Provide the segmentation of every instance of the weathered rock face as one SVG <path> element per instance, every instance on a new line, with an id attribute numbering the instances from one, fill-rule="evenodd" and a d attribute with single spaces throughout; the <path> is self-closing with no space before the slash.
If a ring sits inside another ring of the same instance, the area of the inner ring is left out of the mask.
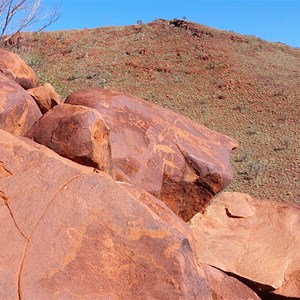
<path id="1" fill-rule="evenodd" d="M 97 110 L 86 107 L 66 104 L 62 104 L 55 107 L 41 118 L 33 127 L 29 132 L 28 136 L 41 144 L 45 145 L 61 155 L 79 163 L 94 167 L 107 173 L 112 174 L 112 169 L 111 150 L 109 138 L 109 130 L 105 122 Z"/>
<path id="2" fill-rule="evenodd" d="M 37 88 L 28 89 L 27 92 L 34 98 L 42 113 L 44 114 L 48 111 L 53 107 L 57 105 L 62 103 L 62 101 L 52 85 L 48 83 L 45 83 L 44 85 L 36 87 Z"/>
<path id="3" fill-rule="evenodd" d="M 212 131 L 177 114 L 140 99 L 120 93 L 100 89 L 92 88 L 73 93 L 67 98 L 66 103 L 77 105 L 82 105 L 97 109 L 101 114 L 111 130 L 112 157 L 117 180 L 131 183 L 148 191 L 162 200 L 178 215 L 185 220 L 189 220 L 194 214 L 204 209 L 209 203 L 211 198 L 228 184 L 232 177 L 232 173 L 229 158 L 231 150 L 238 144 L 230 138 Z"/>
<path id="4" fill-rule="evenodd" d="M 213 300 L 239 300 L 243 299 L 252 300 L 257 300 L 262 299 L 254 293 L 252 289 L 235 278 L 227 275 L 223 272 L 215 268 L 208 265 L 203 264 L 202 266 L 206 274 L 210 287 L 212 291 L 212 296 Z"/>
<path id="5" fill-rule="evenodd" d="M 0 72 L 7 76 L 15 81 L 25 89 L 28 89 L 36 87 L 39 85 L 39 81 L 34 71 L 17 55 L 9 51 L 0 48 Z"/>
<path id="6" fill-rule="evenodd" d="M 205 263 L 260 284 L 259 288 L 264 292 L 270 292 L 287 297 L 300 297 L 300 208 L 296 206 L 275 202 L 255 200 L 246 194 L 236 193 L 223 193 L 209 206 L 203 215 L 197 214 L 190 222 L 191 228 L 195 236 L 196 255 L 200 262 Z"/>
<path id="7" fill-rule="evenodd" d="M 22 135 L 26 134 L 33 125 L 42 115 L 38 107 L 32 97 L 22 88 L 16 83 L 4 75 L 0 73 L 0 128 L 16 135 Z"/>
<path id="8" fill-rule="evenodd" d="M 125 183 L 119 184 L 108 175 L 92 173 L 94 169 L 79 165 L 59 156 L 52 151 L 25 138 L 17 138 L 0 129 L 0 222 L 0 238 L 4 243 L 0 242 L 0 299 L 84 299 L 211 299 L 210 292 L 205 278 L 201 276 L 201 269 L 197 269 L 186 234 L 189 230 L 188 226 L 167 209 L 163 203 L 141 190 L 137 190 Z"/>

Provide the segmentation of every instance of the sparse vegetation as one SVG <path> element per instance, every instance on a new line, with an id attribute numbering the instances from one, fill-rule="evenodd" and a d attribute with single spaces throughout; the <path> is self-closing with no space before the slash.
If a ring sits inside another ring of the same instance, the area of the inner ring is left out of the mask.
<path id="1" fill-rule="evenodd" d="M 246 37 L 228 32 L 215 30 L 183 20 L 168 21 L 159 19 L 148 24 L 141 24 L 124 27 L 112 27 L 78 31 L 46 32 L 36 36 L 24 33 L 21 37 L 22 47 L 16 51 L 23 57 L 28 57 L 31 66 L 36 70 L 43 81 L 49 80 L 63 97 L 76 90 L 88 87 L 102 87 L 131 94 L 179 112 L 212 129 L 234 137 L 240 142 L 240 147 L 232 153 L 232 163 L 236 178 L 227 190 L 245 192 L 257 197 L 282 200 L 300 203 L 300 142 L 299 138 L 300 126 L 299 86 L 300 82 L 300 50 L 275 43 L 268 43 L 254 37 Z M 69 50 L 76 44 L 76 51 Z"/>

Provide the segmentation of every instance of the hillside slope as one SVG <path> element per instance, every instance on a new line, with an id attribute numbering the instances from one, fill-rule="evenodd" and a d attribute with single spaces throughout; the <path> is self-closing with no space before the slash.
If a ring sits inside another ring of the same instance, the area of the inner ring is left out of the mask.
<path id="1" fill-rule="evenodd" d="M 129 93 L 176 111 L 210 128 L 235 138 L 240 142 L 240 147 L 233 153 L 232 161 L 235 172 L 235 179 L 228 189 L 247 193 L 259 198 L 275 199 L 300 203 L 300 120 L 300 89 L 300 50 L 278 43 L 269 43 L 254 37 L 238 35 L 234 33 L 215 30 L 198 24 L 177 20 L 157 20 L 151 23 L 124 27 L 111 27 L 73 31 L 50 32 L 38 34 L 25 34 L 20 37 L 17 51 L 38 74 L 41 80 L 51 82 L 63 97 L 74 91 L 91 86 Z"/>

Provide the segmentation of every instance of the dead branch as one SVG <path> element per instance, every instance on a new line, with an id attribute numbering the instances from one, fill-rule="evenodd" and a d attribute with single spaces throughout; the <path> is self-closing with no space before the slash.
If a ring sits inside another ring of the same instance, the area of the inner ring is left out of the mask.
<path id="1" fill-rule="evenodd" d="M 60 7 L 58 6 L 50 11 L 45 11 L 42 7 L 41 0 L 1 0 L 0 5 L 0 43 L 4 44 L 9 42 L 15 35 L 26 29 L 29 30 L 34 25 L 38 23 L 40 25 L 34 30 L 38 32 L 43 30 L 52 24 L 57 21 L 60 15 Z"/>

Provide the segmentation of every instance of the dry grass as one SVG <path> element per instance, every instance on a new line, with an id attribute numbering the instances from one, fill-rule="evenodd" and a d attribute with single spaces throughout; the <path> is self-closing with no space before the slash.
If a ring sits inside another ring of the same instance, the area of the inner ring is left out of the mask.
<path id="1" fill-rule="evenodd" d="M 87 30 L 52 32 L 33 35 L 25 34 L 21 40 L 21 46 L 17 51 L 37 72 L 43 81 L 50 81 L 62 96 L 66 97 L 70 92 L 83 88 L 96 86 L 132 94 L 176 111 L 210 128 L 231 136 L 240 141 L 240 147 L 232 154 L 232 161 L 235 172 L 235 179 L 228 189 L 249 193 L 256 197 L 300 203 L 300 121 L 300 89 L 300 50 L 277 43 L 268 43 L 259 39 L 211 29 L 207 27 L 184 21 L 174 21 L 157 20 L 151 23 L 124 27 L 110 27 Z"/>

